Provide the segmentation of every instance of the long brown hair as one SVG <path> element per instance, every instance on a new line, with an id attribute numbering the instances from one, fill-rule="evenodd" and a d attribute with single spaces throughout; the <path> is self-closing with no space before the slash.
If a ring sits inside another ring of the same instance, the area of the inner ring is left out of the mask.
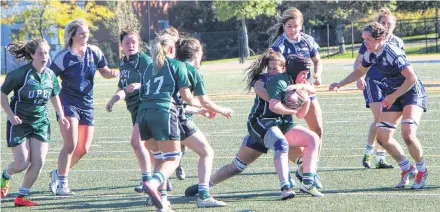
<path id="1" fill-rule="evenodd" d="M 285 58 L 284 57 L 281 53 L 275 51 L 271 48 L 269 48 L 263 55 L 252 63 L 250 67 L 248 67 L 245 71 L 245 79 L 242 81 L 246 81 L 246 90 L 250 91 L 252 87 L 252 81 L 253 81 L 261 74 L 266 70 L 269 63 L 269 61 L 280 61 L 282 66 L 285 66 L 286 62 Z"/>
<path id="2" fill-rule="evenodd" d="M 291 19 L 300 19 L 301 21 L 301 25 L 304 21 L 303 14 L 302 15 L 301 11 L 294 7 L 293 7 L 286 10 L 280 15 L 279 14 L 275 17 L 277 21 L 277 23 L 273 26 L 268 29 L 267 32 L 271 37 L 269 42 L 272 42 L 280 35 L 284 32 L 284 24 Z"/>
<path id="3" fill-rule="evenodd" d="M 195 54 L 201 50 L 202 48 L 200 41 L 194 38 L 181 38 L 183 39 L 179 39 L 176 44 L 176 58 L 181 61 L 191 60 L 194 59 Z"/>
<path id="4" fill-rule="evenodd" d="M 49 46 L 46 40 L 44 39 L 37 38 L 29 41 L 23 41 L 15 43 L 12 43 L 8 45 L 7 49 L 16 59 L 23 60 L 27 60 L 31 61 L 32 59 L 31 55 L 35 54 L 36 50 L 40 47 L 44 45 L 45 45 Z"/>

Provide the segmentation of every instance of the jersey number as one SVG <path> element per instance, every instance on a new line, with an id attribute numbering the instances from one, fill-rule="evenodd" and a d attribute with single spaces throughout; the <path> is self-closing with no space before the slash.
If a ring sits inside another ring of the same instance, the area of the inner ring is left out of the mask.
<path id="1" fill-rule="evenodd" d="M 159 80 L 158 86 L 156 90 L 153 94 L 159 94 L 161 88 L 163 84 L 164 77 L 162 76 L 154 78 L 154 83 L 157 83 Z M 150 81 L 152 80 L 149 80 L 146 84 L 146 94 L 147 96 L 150 92 L 150 85 L 151 87 Z"/>

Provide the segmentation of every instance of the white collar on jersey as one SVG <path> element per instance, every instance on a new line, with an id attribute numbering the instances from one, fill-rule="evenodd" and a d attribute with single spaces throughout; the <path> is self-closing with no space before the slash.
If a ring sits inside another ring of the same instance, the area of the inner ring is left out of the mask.
<path id="1" fill-rule="evenodd" d="M 294 44 L 300 41 L 301 39 L 301 35 L 298 36 L 297 40 L 290 39 L 284 31 L 283 34 L 284 37 L 289 43 Z"/>

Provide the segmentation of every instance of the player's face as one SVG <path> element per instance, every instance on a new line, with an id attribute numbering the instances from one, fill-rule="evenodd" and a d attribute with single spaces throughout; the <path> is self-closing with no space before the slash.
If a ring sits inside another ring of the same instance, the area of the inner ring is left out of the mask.
<path id="1" fill-rule="evenodd" d="M 72 38 L 73 42 L 74 43 L 78 45 L 82 45 L 83 46 L 87 44 L 89 36 L 89 30 L 87 26 L 78 26 L 75 34 Z"/>
<path id="2" fill-rule="evenodd" d="M 135 54 L 138 52 L 139 46 L 138 36 L 131 34 L 129 34 L 125 36 L 122 42 L 122 47 L 125 55 L 128 56 Z"/>
<path id="3" fill-rule="evenodd" d="M 276 60 L 270 60 L 268 63 L 268 68 L 267 66 L 268 72 L 270 75 L 274 75 L 279 73 L 283 73 L 284 71 L 284 67 L 280 61 Z"/>
<path id="4" fill-rule="evenodd" d="M 290 39 L 297 39 L 302 29 L 302 20 L 298 19 L 289 19 L 283 26 L 284 31 Z"/>
<path id="5" fill-rule="evenodd" d="M 364 39 L 365 43 L 367 49 L 369 53 L 375 52 L 379 49 L 381 41 L 381 39 L 377 39 L 373 38 L 370 32 L 366 31 L 365 30 L 362 34 L 362 38 Z"/>
<path id="6" fill-rule="evenodd" d="M 304 84 L 308 82 L 307 80 L 307 76 L 309 72 L 309 70 L 304 70 L 300 72 L 299 73 L 296 78 L 295 80 L 295 84 Z"/>
<path id="7" fill-rule="evenodd" d="M 383 25 L 384 27 L 388 29 L 391 34 L 392 34 L 395 27 L 395 20 L 394 20 L 388 16 L 384 16 L 383 19 L 382 17 L 379 23 Z"/>
<path id="8" fill-rule="evenodd" d="M 50 47 L 47 45 L 44 44 L 42 45 L 36 49 L 35 53 L 31 55 L 33 62 L 34 65 L 38 67 L 35 68 L 38 68 L 46 66 L 46 65 L 49 60 L 49 53 Z"/>

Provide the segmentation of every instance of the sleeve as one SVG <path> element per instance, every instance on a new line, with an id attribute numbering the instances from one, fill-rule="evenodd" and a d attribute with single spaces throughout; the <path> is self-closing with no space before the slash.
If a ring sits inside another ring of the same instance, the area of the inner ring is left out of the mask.
<path id="1" fill-rule="evenodd" d="M 177 87 L 179 89 L 185 87 L 189 87 L 190 85 L 190 83 L 188 77 L 188 72 L 185 64 L 181 62 L 175 62 L 173 66 L 176 70 L 175 71 Z"/>
<path id="2" fill-rule="evenodd" d="M 7 74 L 5 79 L 2 85 L 1 86 L 1 92 L 7 95 L 8 95 L 15 89 L 20 87 L 20 82 L 23 80 L 19 78 L 21 78 L 18 70 L 17 70 L 10 72 Z"/>
<path id="3" fill-rule="evenodd" d="M 94 51 L 94 55 L 96 56 L 95 61 L 97 61 L 97 68 L 102 68 L 106 66 L 107 66 L 108 63 L 107 62 L 105 56 L 102 51 L 98 47 L 94 46 L 95 47 L 91 49 Z"/>
<path id="4" fill-rule="evenodd" d="M 152 64 L 152 60 L 149 56 L 142 52 L 141 51 L 140 56 L 139 66 L 138 69 L 140 73 L 143 73 L 145 71 L 149 64 Z"/>
<path id="5" fill-rule="evenodd" d="M 64 70 L 63 63 L 63 57 L 59 55 L 58 54 L 52 62 L 51 60 L 51 63 L 49 67 L 55 74 L 57 76 L 61 75 Z"/>
<path id="6" fill-rule="evenodd" d="M 410 63 L 407 59 L 405 55 L 399 55 L 394 59 L 393 66 L 396 68 L 400 71 L 401 71 L 410 65 Z"/>
<path id="7" fill-rule="evenodd" d="M 276 78 L 273 78 L 266 82 L 265 86 L 269 95 L 270 100 L 271 99 L 275 99 L 280 100 L 282 99 L 282 94 L 284 90 L 285 87 L 287 87 L 287 83 L 283 81 Z"/>
<path id="8" fill-rule="evenodd" d="M 370 62 L 370 58 L 369 58 L 371 54 L 368 53 L 364 54 L 364 56 L 361 64 L 362 64 L 363 67 L 367 68 L 373 65 L 374 64 Z"/>
<path id="9" fill-rule="evenodd" d="M 362 42 L 362 43 L 358 52 L 360 54 L 365 54 L 365 53 L 367 50 L 365 43 L 366 42 Z"/>
<path id="10" fill-rule="evenodd" d="M 193 86 L 194 92 L 194 96 L 201 96 L 206 95 L 206 91 L 205 91 L 203 78 L 196 70 L 196 73 L 194 75 Z"/>
<path id="11" fill-rule="evenodd" d="M 123 89 L 122 80 L 122 76 L 120 73 L 118 83 L 118 88 Z"/>
<path id="12" fill-rule="evenodd" d="M 253 89 L 255 85 L 255 84 L 257 81 L 261 81 L 265 83 L 267 81 L 267 77 L 263 74 L 262 74 L 258 76 L 253 79 L 250 84 Z"/>
<path id="13" fill-rule="evenodd" d="M 51 92 L 51 97 L 57 96 L 59 94 L 60 90 L 60 85 L 57 77 L 54 72 L 51 71 L 51 76 L 53 85 L 52 94 Z"/>
<path id="14" fill-rule="evenodd" d="M 319 55 L 319 51 L 320 47 L 319 46 L 312 37 L 308 38 L 310 39 L 310 45 L 311 43 L 310 50 L 310 55 L 311 57 L 315 57 L 318 53 Z"/>

